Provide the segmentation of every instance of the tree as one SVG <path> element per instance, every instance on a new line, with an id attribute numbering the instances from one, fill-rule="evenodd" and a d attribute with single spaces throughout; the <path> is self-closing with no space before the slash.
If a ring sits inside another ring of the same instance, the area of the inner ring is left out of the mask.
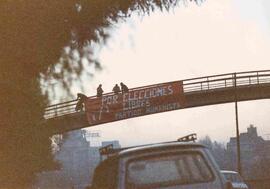
<path id="1" fill-rule="evenodd" d="M 0 141 L 0 186 L 4 188 L 28 188 L 33 181 L 35 173 L 55 167 L 55 163 L 51 153 L 50 138 L 50 134 L 46 129 L 42 129 L 40 124 L 43 117 L 44 109 L 48 102 L 48 96 L 41 91 L 40 82 L 41 79 L 47 81 L 52 79 L 63 84 L 63 88 L 68 91 L 69 87 L 72 83 L 74 75 L 80 77 L 84 69 L 81 59 L 85 57 L 93 64 L 100 68 L 99 62 L 90 55 L 93 55 L 93 50 L 86 52 L 84 47 L 95 42 L 103 44 L 109 36 L 105 29 L 119 20 L 130 16 L 132 12 L 136 12 L 145 14 L 150 13 L 155 9 L 168 10 L 178 4 L 179 0 L 56 0 L 42 0 L 38 1 L 28 0 L 1 0 L 0 5 L 0 63 L 1 67 L 0 72 L 0 102 L 1 106 Z M 80 56 L 79 60 L 75 60 L 72 56 L 73 51 L 79 52 Z M 63 51 L 64 46 L 70 49 L 68 54 Z M 56 65 L 60 65 L 60 68 L 56 69 Z"/>
<path id="2" fill-rule="evenodd" d="M 231 164 L 230 166 L 230 162 L 229 155 L 230 155 L 224 145 L 225 144 L 220 143 L 216 141 L 213 142 L 209 136 L 205 136 L 205 137 L 199 140 L 199 143 L 203 144 L 208 147 L 208 148 L 214 157 L 221 169 L 230 170 Z"/>

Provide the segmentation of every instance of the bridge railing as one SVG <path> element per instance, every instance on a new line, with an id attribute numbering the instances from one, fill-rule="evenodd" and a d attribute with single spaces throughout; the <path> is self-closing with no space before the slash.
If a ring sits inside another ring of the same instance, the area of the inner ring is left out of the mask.
<path id="1" fill-rule="evenodd" d="M 242 72 L 237 73 L 233 73 L 218 75 L 196 78 L 191 79 L 183 80 L 183 85 L 184 91 L 185 93 L 194 92 L 199 92 L 203 91 L 220 89 L 224 88 L 233 87 L 238 87 L 250 85 L 255 85 L 267 83 L 270 83 L 270 70 L 261 70 L 263 71 Z"/>
<path id="2" fill-rule="evenodd" d="M 205 91 L 222 89 L 226 88 L 239 87 L 256 85 L 261 84 L 270 83 L 270 70 L 259 70 L 261 71 L 240 72 L 236 73 L 232 73 L 202 77 L 194 78 L 190 79 L 182 80 L 183 84 L 184 93 L 188 94 L 189 93 L 200 92 Z M 72 100 L 65 102 L 56 104 L 46 107 L 44 115 L 45 119 L 55 118 L 56 117 L 74 113 L 76 112 L 75 109 L 78 100 Z M 144 88 L 153 87 L 160 84 L 154 84 L 156 85 L 151 85 L 135 88 L 130 89 L 130 91 L 144 89 Z M 113 94 L 112 92 L 102 95 L 105 96 Z M 92 96 L 88 98 L 96 98 L 96 96 Z"/>
<path id="3" fill-rule="evenodd" d="M 46 119 L 54 118 L 60 116 L 67 115 L 65 114 L 70 114 L 75 112 L 75 107 L 77 103 L 77 100 L 73 100 L 69 101 L 52 105 L 48 106 L 45 110 L 44 117 Z"/>

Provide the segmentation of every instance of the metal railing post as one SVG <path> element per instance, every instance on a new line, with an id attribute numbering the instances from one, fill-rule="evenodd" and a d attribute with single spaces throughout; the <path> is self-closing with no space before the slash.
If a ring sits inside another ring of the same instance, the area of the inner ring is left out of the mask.
<path id="1" fill-rule="evenodd" d="M 209 89 L 209 78 L 207 76 L 207 81 L 208 91 Z"/>
<path id="2" fill-rule="evenodd" d="M 257 84 L 259 84 L 259 73 L 257 71 Z"/>
<path id="3" fill-rule="evenodd" d="M 234 73 L 232 77 L 233 85 L 235 88 L 237 83 L 236 80 L 236 73 Z"/>
<path id="4" fill-rule="evenodd" d="M 58 108 L 56 104 L 55 109 L 55 117 L 57 117 L 57 108 Z"/>

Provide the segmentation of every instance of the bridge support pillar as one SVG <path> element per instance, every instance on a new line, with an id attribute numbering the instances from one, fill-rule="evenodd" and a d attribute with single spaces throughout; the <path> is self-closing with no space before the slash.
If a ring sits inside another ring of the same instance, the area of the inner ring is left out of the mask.
<path id="1" fill-rule="evenodd" d="M 237 80 L 236 73 L 234 73 L 234 83 L 235 99 L 235 111 L 236 127 L 236 131 L 237 147 L 237 168 L 240 175 L 242 175 L 241 158 L 240 140 L 239 129 L 238 111 L 238 104 L 237 87 Z"/>
<path id="2" fill-rule="evenodd" d="M 238 113 L 238 103 L 236 100 L 235 105 L 235 110 L 236 126 L 236 131 L 237 147 L 237 168 L 240 175 L 242 175 L 241 160 L 241 156 L 240 143 L 239 128 Z"/>

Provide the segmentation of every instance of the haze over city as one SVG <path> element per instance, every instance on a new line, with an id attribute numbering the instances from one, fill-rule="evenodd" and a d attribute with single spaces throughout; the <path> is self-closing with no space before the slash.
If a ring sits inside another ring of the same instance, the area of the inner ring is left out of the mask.
<path id="1" fill-rule="evenodd" d="M 99 72 L 93 72 L 95 75 L 93 79 L 84 81 L 85 93 L 89 96 L 95 95 L 97 86 L 101 83 L 105 92 L 110 92 L 116 83 L 124 82 L 130 88 L 159 83 L 210 75 L 244 71 L 269 69 L 270 53 L 270 17 L 269 13 L 270 3 L 266 0 L 255 1 L 249 0 L 230 1 L 224 0 L 209 0 L 198 6 L 193 4 L 181 5 L 169 13 L 156 12 L 142 18 L 134 14 L 128 21 L 114 27 L 112 36 L 105 47 L 101 49 L 99 55 L 103 70 Z M 123 146 L 162 141 L 173 140 L 181 136 L 196 132 L 199 138 L 208 135 L 215 140 L 227 142 L 231 136 L 235 136 L 235 112 L 233 103 L 174 111 L 130 119 L 88 128 L 89 131 L 100 131 L 103 140 L 118 139 Z M 254 124 L 258 129 L 258 134 L 264 137 L 270 133 L 268 110 L 270 109 L 270 100 L 258 100 L 239 103 L 239 116 L 240 132 L 245 132 L 249 124 Z"/>
<path id="2" fill-rule="evenodd" d="M 270 0 L 87 0 L 75 0 L 18 1 L 4 0 L 0 4 L 0 78 L 0 101 L 2 106 L 0 116 L 0 189 L 38 189 L 59 188 L 63 189 L 136 188 L 211 188 L 220 189 L 237 187 L 259 189 L 268 189 L 270 184 L 269 172 L 270 166 L 270 116 L 268 116 L 270 107 Z"/>

